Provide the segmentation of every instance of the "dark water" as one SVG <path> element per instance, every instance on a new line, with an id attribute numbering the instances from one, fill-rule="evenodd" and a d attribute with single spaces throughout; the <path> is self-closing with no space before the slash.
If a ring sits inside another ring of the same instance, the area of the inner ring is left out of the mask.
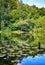
<path id="1" fill-rule="evenodd" d="M 17 63 L 17 65 L 45 65 L 45 54 L 38 54 L 35 56 L 30 56 L 22 58 L 22 61 Z M 15 65 L 15 64 L 14 63 L 14 65 Z"/>
<path id="2" fill-rule="evenodd" d="M 12 53 L 12 55 L 10 54 L 4 54 L 0 55 L 0 65 L 45 65 L 45 49 L 39 49 L 31 48 L 33 49 L 28 49 L 24 50 L 26 49 L 20 50 L 16 52 L 15 52 L 14 56 Z M 19 54 L 19 52 L 20 52 L 20 53 Z"/>

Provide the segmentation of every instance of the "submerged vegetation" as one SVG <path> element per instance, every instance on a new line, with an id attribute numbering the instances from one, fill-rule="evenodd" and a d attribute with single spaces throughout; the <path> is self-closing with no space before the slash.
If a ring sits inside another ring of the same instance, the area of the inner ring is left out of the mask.
<path id="1" fill-rule="evenodd" d="M 26 5 L 28 4 L 23 4 L 23 3 L 21 0 L 20 2 L 17 0 L 1 0 L 3 1 L 0 0 L 0 60 L 1 60 L 3 56 L 8 55 L 9 55 L 9 57 L 14 57 L 14 58 L 11 59 L 13 60 L 15 58 L 17 59 L 18 55 L 19 57 L 23 54 L 25 54 L 25 56 L 27 56 L 26 53 L 28 54 L 28 50 L 29 51 L 31 47 L 32 50 L 34 46 L 36 50 L 38 47 L 38 42 L 42 43 L 41 44 L 41 48 L 45 48 L 45 8 L 39 8 L 34 5 L 32 6 Z M 11 65 L 10 62 L 11 63 L 9 59 L 6 60 L 8 61 L 9 60 L 10 63 L 8 64 L 8 63 L 5 65 Z M 30 52 L 31 53 L 34 51 Z M 36 53 L 35 51 L 34 54 Z"/>

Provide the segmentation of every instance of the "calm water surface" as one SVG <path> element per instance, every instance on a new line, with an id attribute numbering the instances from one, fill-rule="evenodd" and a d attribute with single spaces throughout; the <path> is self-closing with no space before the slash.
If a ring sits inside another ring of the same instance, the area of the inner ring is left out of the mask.
<path id="1" fill-rule="evenodd" d="M 45 54 L 39 54 L 35 56 L 30 56 L 22 58 L 22 61 L 20 63 L 19 61 L 17 65 L 45 65 Z"/>

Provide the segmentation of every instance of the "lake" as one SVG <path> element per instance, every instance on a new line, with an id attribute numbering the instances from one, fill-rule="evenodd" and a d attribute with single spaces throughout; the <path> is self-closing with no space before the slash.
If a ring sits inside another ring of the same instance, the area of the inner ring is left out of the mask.
<path id="1" fill-rule="evenodd" d="M 37 49 L 34 47 L 30 48 L 32 49 L 27 49 L 29 48 L 25 49 L 19 50 L 15 52 L 12 54 L 0 54 L 0 65 L 45 65 L 45 49 Z"/>
<path id="2" fill-rule="evenodd" d="M 45 54 L 38 54 L 35 56 L 30 56 L 22 58 L 21 63 L 20 61 L 16 64 L 19 65 L 45 65 Z"/>

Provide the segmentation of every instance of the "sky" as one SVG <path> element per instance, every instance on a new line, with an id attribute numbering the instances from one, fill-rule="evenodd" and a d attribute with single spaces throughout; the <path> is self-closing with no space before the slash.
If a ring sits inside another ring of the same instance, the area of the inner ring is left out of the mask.
<path id="1" fill-rule="evenodd" d="M 37 5 L 35 6 L 40 8 L 43 7 L 45 8 L 45 0 L 22 0 L 23 2 L 24 3 L 32 6 L 33 5 Z"/>

